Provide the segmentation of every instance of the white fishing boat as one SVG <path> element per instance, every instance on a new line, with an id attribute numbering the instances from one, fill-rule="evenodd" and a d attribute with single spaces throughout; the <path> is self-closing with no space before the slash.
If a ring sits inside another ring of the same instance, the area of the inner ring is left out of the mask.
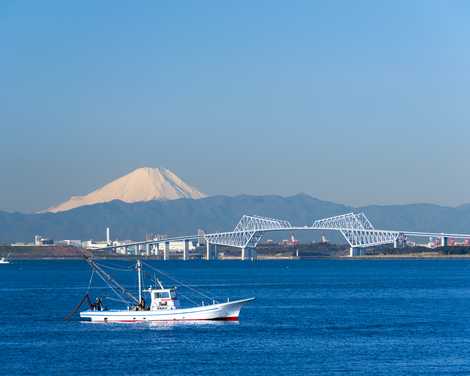
<path id="1" fill-rule="evenodd" d="M 0 264 L 8 264 L 11 262 L 5 257 L 1 257 L 0 260 Z"/>
<path id="2" fill-rule="evenodd" d="M 154 285 L 147 289 L 142 289 L 142 264 L 139 259 L 136 264 L 138 287 L 138 296 L 136 297 L 128 291 L 103 270 L 103 266 L 97 264 L 90 258 L 85 258 L 91 267 L 122 301 L 131 302 L 125 309 L 107 309 L 101 298 L 97 298 L 93 304 L 87 293 L 73 313 L 86 301 L 90 308 L 79 313 L 81 318 L 93 322 L 119 322 L 124 323 L 166 321 L 225 320 L 235 321 L 239 319 L 240 311 L 244 304 L 256 299 L 250 298 L 221 302 L 213 301 L 208 304 L 203 302 L 199 305 L 184 308 L 180 303 L 176 287 L 170 288 L 165 288 L 160 280 L 156 279 Z M 148 304 L 143 294 L 150 296 L 150 303 Z M 193 287 L 189 289 L 196 291 Z"/>

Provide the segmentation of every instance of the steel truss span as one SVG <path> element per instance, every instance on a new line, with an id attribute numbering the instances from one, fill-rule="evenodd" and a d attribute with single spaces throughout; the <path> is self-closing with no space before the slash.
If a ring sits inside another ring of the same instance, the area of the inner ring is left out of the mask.
<path id="1" fill-rule="evenodd" d="M 380 230 L 376 230 L 364 213 L 355 214 L 355 212 L 314 221 L 311 229 L 328 230 L 337 230 L 342 234 L 351 247 L 366 247 L 393 243 L 399 239 L 400 232 L 396 231 Z"/>
<path id="2" fill-rule="evenodd" d="M 306 230 L 316 230 L 337 231 L 341 233 L 352 249 L 350 250 L 380 245 L 391 244 L 397 245 L 397 241 L 404 239 L 408 236 L 417 237 L 434 237 L 441 238 L 442 244 L 446 244 L 448 238 L 470 239 L 470 234 L 454 234 L 390 230 L 376 229 L 364 213 L 349 213 L 316 220 L 309 226 L 293 226 L 289 221 L 253 215 L 243 215 L 233 231 L 203 234 L 203 236 L 208 248 L 208 259 L 210 245 L 220 245 L 241 248 L 244 255 L 245 249 L 254 249 L 267 232 Z M 201 239 L 202 235 L 197 235 L 176 237 L 164 239 L 158 239 L 106 247 L 102 249 L 113 249 L 134 246 L 154 246 L 163 243 L 167 244 L 172 241 L 191 240 Z"/>
<path id="3" fill-rule="evenodd" d="M 236 247 L 240 248 L 255 247 L 262 238 L 265 232 L 290 230 L 294 228 L 288 221 L 258 216 L 250 216 L 244 215 L 237 224 L 232 232 L 226 232 L 210 234 L 205 234 L 205 240 L 211 244 L 215 244 L 220 245 Z"/>
<path id="4" fill-rule="evenodd" d="M 207 234 L 205 236 L 206 241 L 213 244 L 236 247 L 240 248 L 255 247 L 266 232 L 281 231 L 306 230 L 328 230 L 339 231 L 344 237 L 351 247 L 365 247 L 393 243 L 397 240 L 400 235 L 399 231 L 376 230 L 364 213 L 350 213 L 314 221 L 311 226 L 300 227 L 291 225 L 288 221 L 270 218 L 255 216 L 243 216 L 233 231 L 227 232 Z"/>

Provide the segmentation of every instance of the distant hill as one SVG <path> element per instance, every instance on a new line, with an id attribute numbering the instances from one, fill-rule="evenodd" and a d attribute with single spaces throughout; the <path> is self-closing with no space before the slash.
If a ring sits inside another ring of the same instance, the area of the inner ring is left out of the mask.
<path id="1" fill-rule="evenodd" d="M 144 167 L 135 170 L 128 174 L 117 179 L 94 191 L 84 196 L 74 196 L 65 202 L 44 211 L 47 212 L 60 212 L 87 205 L 109 202 L 113 200 L 120 200 L 128 203 L 141 202 L 145 202 L 153 200 L 172 200 L 182 198 L 187 198 L 198 199 L 206 196 L 203 193 L 182 180 L 171 171 L 164 168 L 154 168 Z"/>
<path id="2" fill-rule="evenodd" d="M 257 196 L 243 195 L 234 197 L 220 196 L 207 197 L 196 200 L 186 198 L 167 201 L 155 201 L 128 203 L 116 200 L 110 202 L 80 207 L 72 210 L 55 213 L 29 214 L 0 212 L 0 242 L 31 241 L 36 233 L 56 239 L 104 239 L 105 226 L 110 226 L 112 238 L 140 240 L 148 233 L 161 233 L 171 235 L 195 234 L 199 228 L 209 231 L 227 231 L 232 229 L 243 214 L 254 214 L 290 220 L 292 224 L 304 225 L 311 224 L 314 219 L 355 211 L 364 211 L 376 227 L 388 229 L 442 232 L 440 231 L 470 233 L 470 205 L 465 205 L 455 208 L 427 204 L 372 206 L 357 208 L 320 200 L 304 194 L 300 194 L 291 197 L 271 196 Z M 318 238 L 319 234 L 305 234 L 305 236 Z"/>

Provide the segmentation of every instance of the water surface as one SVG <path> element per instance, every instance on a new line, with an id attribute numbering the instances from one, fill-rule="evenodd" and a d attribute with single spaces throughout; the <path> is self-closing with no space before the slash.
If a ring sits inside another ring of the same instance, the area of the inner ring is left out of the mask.
<path id="1" fill-rule="evenodd" d="M 306 261 L 267 261 L 249 262 L 227 261 L 188 261 L 150 262 L 153 266 L 194 285 L 210 295 L 222 299 L 256 296 L 257 300 L 243 309 L 238 323 L 131 324 L 93 324 L 74 321 L 64 322 L 63 318 L 81 298 L 87 289 L 90 273 L 86 263 L 79 261 L 20 261 L 0 266 L 0 374 L 99 375 L 127 374 L 132 375 L 247 375 L 251 374 L 278 375 L 441 375 L 470 374 L 470 260 L 310 260 Z M 134 272 L 112 272 L 130 289 L 136 285 Z M 110 261 L 108 265 L 122 269 L 130 266 L 130 262 Z M 97 284 L 90 294 L 109 294 Z M 201 301 L 193 293 L 180 291 L 189 297 Z"/>

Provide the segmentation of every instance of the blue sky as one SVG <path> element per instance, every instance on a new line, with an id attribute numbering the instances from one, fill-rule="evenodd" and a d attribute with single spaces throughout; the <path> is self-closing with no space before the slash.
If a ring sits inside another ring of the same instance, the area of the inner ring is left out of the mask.
<path id="1" fill-rule="evenodd" d="M 184 1 L 152 1 L 130 2 L 108 1 L 4 1 L 0 5 L 0 177 L 0 209 L 25 211 L 40 210 L 76 194 L 84 194 L 140 166 L 164 166 L 209 194 L 291 194 L 306 192 L 320 198 L 351 204 L 429 202 L 451 205 L 470 202 L 470 173 L 466 167 L 470 157 L 470 49 L 470 3 L 466 1 Z"/>

